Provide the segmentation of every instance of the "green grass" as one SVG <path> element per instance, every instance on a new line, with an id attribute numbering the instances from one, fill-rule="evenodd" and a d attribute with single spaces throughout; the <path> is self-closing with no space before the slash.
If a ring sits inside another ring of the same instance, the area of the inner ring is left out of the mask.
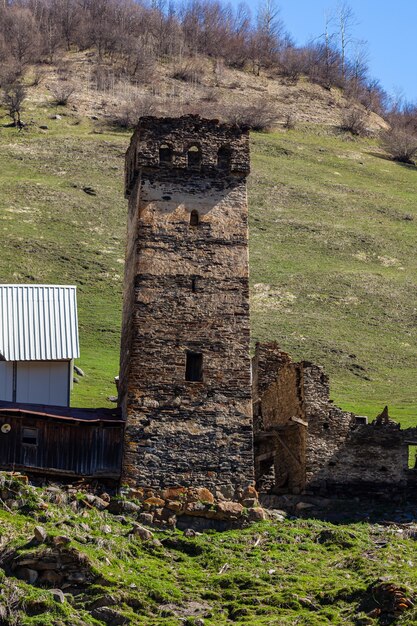
<path id="1" fill-rule="evenodd" d="M 22 626 L 51 624 L 63 626 L 102 624 L 91 616 L 91 607 L 98 599 L 109 598 L 110 605 L 125 617 L 126 624 L 145 625 L 195 626 L 199 617 L 203 617 L 205 626 L 219 626 L 229 624 L 257 626 L 286 625 L 322 626 L 328 624 L 355 626 L 380 623 L 365 616 L 366 602 L 372 600 L 371 586 L 380 579 L 405 586 L 410 598 L 417 585 L 417 576 L 414 535 L 387 526 L 362 523 L 337 526 L 323 521 L 298 519 L 279 522 L 263 522 L 246 529 L 218 533 L 210 531 L 188 540 L 180 531 L 156 531 L 157 541 L 141 542 L 139 538 L 130 534 L 135 518 L 127 513 L 123 522 L 109 513 L 87 508 L 74 511 L 66 495 L 56 490 L 52 493 L 28 486 L 19 489 L 19 509 L 12 513 L 0 508 L 0 537 L 6 548 L 26 557 L 43 551 L 45 547 L 28 545 L 35 525 L 41 522 L 50 537 L 62 534 L 71 540 L 69 546 L 85 556 L 90 570 L 101 577 L 92 584 L 67 597 L 65 605 L 55 603 L 47 590 L 18 581 L 10 574 L 0 578 L 0 605 L 7 604 L 14 588 L 14 597 L 22 595 L 27 612 L 19 616 Z M 400 615 L 394 624 L 417 624 L 417 608 Z M 33 605 L 43 602 L 44 609 L 31 618 Z M 197 617 L 186 616 L 192 606 L 197 609 Z"/>
<path id="2" fill-rule="evenodd" d="M 417 169 L 396 164 L 379 156 L 374 140 L 351 139 L 316 126 L 281 133 L 252 135 L 252 173 L 249 183 L 250 223 L 250 259 L 252 294 L 252 340 L 275 340 L 294 357 L 322 364 L 331 377 L 332 396 L 341 407 L 374 417 L 388 402 L 391 415 L 406 424 L 415 423 L 416 303 Z M 81 350 L 80 367 L 87 373 L 74 388 L 73 405 L 83 406 L 106 405 L 106 397 L 115 393 L 113 379 L 118 370 L 126 206 L 123 196 L 123 157 L 130 135 L 101 129 L 95 122 L 69 114 L 58 120 L 49 119 L 58 109 L 33 105 L 29 112 L 38 124 L 47 123 L 49 130 L 42 132 L 35 125 L 26 132 L 0 128 L 0 227 L 3 241 L 0 268 L 1 281 L 69 283 L 78 285 Z M 93 187 L 98 195 L 88 196 L 82 187 Z"/>
<path id="3" fill-rule="evenodd" d="M 123 194 L 123 163 L 128 137 L 113 133 L 98 134 L 86 120 L 79 126 L 76 119 L 69 117 L 59 121 L 48 121 L 49 129 L 48 134 L 32 131 L 19 133 L 12 129 L 2 130 L 1 137 L 0 175 L 2 192 L 0 196 L 0 225 L 3 243 L 0 270 L 3 281 L 76 284 L 78 288 L 79 322 L 81 354 L 78 365 L 87 373 L 74 388 L 73 404 L 88 406 L 106 405 L 108 395 L 115 395 L 113 380 L 118 371 L 126 209 Z M 92 197 L 83 191 L 83 187 L 92 187 L 98 195 Z"/>
<path id="4" fill-rule="evenodd" d="M 417 359 L 415 321 L 417 262 L 415 252 L 417 233 L 416 187 L 417 169 L 396 164 L 376 153 L 377 146 L 370 140 L 355 140 L 318 127 L 283 134 L 259 135 L 253 141 L 253 172 L 249 186 L 251 241 L 252 319 L 253 340 L 275 339 L 297 359 L 311 360 L 324 365 L 331 378 L 333 397 L 343 408 L 374 417 L 388 403 L 391 414 L 406 424 L 415 423 L 415 380 Z"/>

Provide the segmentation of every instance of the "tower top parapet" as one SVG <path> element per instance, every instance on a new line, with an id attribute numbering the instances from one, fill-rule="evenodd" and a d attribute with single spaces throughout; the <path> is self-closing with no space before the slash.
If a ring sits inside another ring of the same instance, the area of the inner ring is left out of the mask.
<path id="1" fill-rule="evenodd" d="M 126 195 L 128 196 L 135 183 L 139 170 L 144 169 L 189 176 L 196 174 L 203 177 L 223 178 L 229 176 L 247 177 L 250 170 L 249 137 L 249 128 L 223 123 L 216 119 L 204 119 L 197 115 L 186 115 L 181 117 L 159 117 L 149 116 L 140 118 L 126 155 Z"/>

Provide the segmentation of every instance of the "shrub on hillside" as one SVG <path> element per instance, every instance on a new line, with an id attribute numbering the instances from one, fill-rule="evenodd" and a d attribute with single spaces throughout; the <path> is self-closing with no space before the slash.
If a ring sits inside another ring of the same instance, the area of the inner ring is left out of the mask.
<path id="1" fill-rule="evenodd" d="M 269 102 L 265 100 L 260 100 L 255 102 L 247 104 L 236 104 L 224 109 L 222 116 L 226 122 L 230 123 L 242 128 L 245 127 L 257 131 L 269 131 L 277 121 L 277 113 L 274 106 Z"/>
<path id="2" fill-rule="evenodd" d="M 298 81 L 300 76 L 305 70 L 305 61 L 302 52 L 290 46 L 288 46 L 281 52 L 278 69 L 281 76 L 285 79 L 288 84 L 296 84 Z"/>
<path id="3" fill-rule="evenodd" d="M 201 64 L 195 61 L 189 61 L 188 63 L 184 63 L 175 68 L 172 74 L 172 78 L 185 82 L 195 84 L 201 84 L 204 71 L 204 69 Z"/>
<path id="4" fill-rule="evenodd" d="M 415 133 L 411 133 L 407 127 L 397 126 L 392 126 L 390 130 L 384 132 L 381 136 L 381 144 L 387 153 L 391 156 L 393 160 L 403 163 L 414 164 L 414 160 L 417 153 L 417 136 Z"/>
<path id="5" fill-rule="evenodd" d="M 9 62 L 2 62 L 0 65 L 0 87 L 4 88 L 18 82 L 22 75 L 22 68 L 15 64 L 15 63 L 11 61 Z"/>
<path id="6" fill-rule="evenodd" d="M 116 79 L 115 74 L 112 68 L 108 67 L 103 64 L 98 63 L 93 70 L 92 75 L 92 81 L 95 88 L 99 91 L 108 91 L 114 88 L 116 83 Z"/>
<path id="7" fill-rule="evenodd" d="M 352 135 L 364 137 L 368 134 L 368 131 L 366 121 L 366 114 L 361 110 L 353 106 L 348 106 L 344 111 L 342 115 L 342 119 L 340 129 L 346 132 L 350 132 Z"/>
<path id="8" fill-rule="evenodd" d="M 57 83 L 49 87 L 49 89 L 54 96 L 55 104 L 58 105 L 63 106 L 67 105 L 71 97 L 75 91 L 75 87 L 73 83 L 64 81 Z"/>
<path id="9" fill-rule="evenodd" d="M 136 96 L 123 104 L 120 108 L 117 114 L 113 116 L 112 123 L 119 128 L 130 129 L 134 128 L 138 123 L 139 119 L 144 116 L 152 115 L 156 114 L 156 108 L 154 98 L 149 95 L 144 95 L 140 96 Z"/>
<path id="10" fill-rule="evenodd" d="M 295 129 L 296 125 L 296 120 L 294 116 L 290 113 L 289 112 L 286 116 L 285 120 L 283 125 L 286 130 L 291 130 Z"/>

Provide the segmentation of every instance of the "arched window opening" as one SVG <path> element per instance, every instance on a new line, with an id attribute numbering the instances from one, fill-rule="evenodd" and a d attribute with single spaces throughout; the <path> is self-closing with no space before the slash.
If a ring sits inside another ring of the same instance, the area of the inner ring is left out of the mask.
<path id="1" fill-rule="evenodd" d="M 197 227 L 199 224 L 199 214 L 197 210 L 192 210 L 190 216 L 190 226 Z"/>
<path id="2" fill-rule="evenodd" d="M 225 171 L 229 171 L 231 164 L 231 149 L 227 146 L 223 146 L 218 150 L 217 159 L 217 165 L 219 170 Z"/>
<path id="3" fill-rule="evenodd" d="M 201 150 L 197 145 L 193 145 L 188 149 L 187 156 L 187 167 L 190 169 L 200 169 L 201 165 Z"/>
<path id="4" fill-rule="evenodd" d="M 166 144 L 162 144 L 159 149 L 159 161 L 160 165 L 165 165 L 172 164 L 173 154 L 172 148 L 168 145 Z"/>

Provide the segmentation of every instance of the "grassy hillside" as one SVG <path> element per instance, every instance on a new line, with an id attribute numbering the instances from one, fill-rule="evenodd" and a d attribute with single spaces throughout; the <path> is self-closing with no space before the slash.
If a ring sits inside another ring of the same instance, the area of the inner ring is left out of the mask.
<path id="1" fill-rule="evenodd" d="M 416 416 L 413 412 L 413 388 L 417 356 L 415 337 L 417 201 L 417 169 L 385 160 L 373 140 L 356 140 L 319 125 L 306 125 L 293 131 L 252 135 L 252 173 L 249 185 L 253 340 L 275 339 L 294 356 L 323 364 L 332 377 L 333 398 L 343 407 L 373 416 L 388 402 L 393 416 L 409 424 Z M 73 405 L 105 405 L 107 396 L 114 394 L 113 376 L 117 375 L 126 208 L 122 190 L 123 157 L 130 133 L 111 132 L 99 123 L 65 109 L 38 102 L 31 105 L 30 114 L 36 122 L 26 131 L 0 128 L 0 214 L 2 238 L 0 281 L 5 282 L 73 283 L 78 285 L 81 346 L 80 366 L 87 373 L 74 388 Z M 50 119 L 57 112 L 63 119 Z"/>
<path id="2" fill-rule="evenodd" d="M 259 523 L 244 530 L 219 533 L 211 531 L 191 537 L 174 530 L 155 531 L 154 536 L 142 542 L 135 512 L 117 516 L 95 508 L 94 499 L 88 502 L 86 494 L 75 489 L 65 492 L 55 486 L 45 489 L 24 486 L 6 476 L 1 476 L 2 494 L 7 504 L 2 501 L 0 509 L 0 620 L 4 625 L 41 626 L 131 625 L 136 626 L 219 626 L 230 624 L 253 626 L 322 626 L 326 624 L 353 626 L 397 624 L 406 625 L 417 624 L 417 609 L 407 610 L 408 598 L 412 598 L 417 583 L 415 563 L 415 525 L 389 525 L 361 523 L 339 526 L 317 520 L 284 519 Z M 51 591 L 54 581 L 63 587 L 65 597 L 63 603 L 55 602 Z M 15 578 L 28 577 L 25 567 L 40 574 L 31 585 Z M 35 527 L 41 525 L 46 536 L 40 543 L 33 540 Z M 393 608 L 404 608 L 393 615 Z"/>
<path id="3" fill-rule="evenodd" d="M 318 127 L 296 131 L 256 136 L 253 141 L 253 172 L 249 187 L 251 231 L 252 319 L 254 339 L 274 338 L 294 356 L 323 364 L 331 377 L 334 398 L 343 408 L 374 416 L 388 403 L 394 416 L 407 424 L 417 419 L 415 385 L 417 361 L 416 338 L 416 308 L 417 262 L 415 246 L 417 238 L 417 168 L 397 164 L 386 159 L 373 140 L 361 140 Z"/>
<path id="4" fill-rule="evenodd" d="M 1 180 L 0 213 L 2 236 L 2 253 L 0 263 L 0 279 L 5 282 L 25 282 L 77 284 L 78 290 L 81 354 L 79 364 L 87 374 L 76 387 L 73 399 L 73 404 L 89 406 L 105 405 L 107 396 L 115 393 L 113 378 L 118 372 L 118 360 L 125 229 L 125 202 L 123 197 L 122 174 L 128 136 L 94 133 L 91 123 L 70 117 L 55 121 L 49 120 L 45 112 L 45 118 L 50 129 L 46 132 L 33 130 L 19 133 L 14 129 L 2 129 L 0 137 L 0 176 Z M 92 188 L 96 195 L 88 195 L 83 188 Z"/>

